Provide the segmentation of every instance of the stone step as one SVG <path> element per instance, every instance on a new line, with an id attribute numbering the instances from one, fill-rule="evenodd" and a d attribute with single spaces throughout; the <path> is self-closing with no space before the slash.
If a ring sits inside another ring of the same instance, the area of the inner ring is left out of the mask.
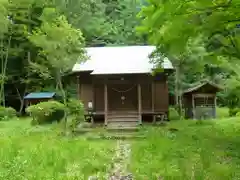
<path id="1" fill-rule="evenodd" d="M 126 121 L 128 122 L 124 121 L 126 122 L 120 121 L 108 121 L 108 127 L 135 127 L 139 125 L 138 121 Z"/>
<path id="2" fill-rule="evenodd" d="M 110 135 L 110 133 L 107 135 L 105 135 L 100 138 L 105 139 L 119 139 L 123 140 L 128 139 L 135 139 L 133 140 L 138 139 L 142 139 L 147 137 L 143 135 L 137 135 L 131 134 L 125 133 L 127 134 L 112 133 Z"/>
<path id="3" fill-rule="evenodd" d="M 123 126 L 121 127 L 107 127 L 107 131 L 122 132 L 130 132 L 128 131 L 132 132 L 135 131 L 139 131 L 139 128 L 136 126 L 130 127 L 132 126 Z"/>
<path id="4" fill-rule="evenodd" d="M 87 139 L 90 140 L 96 140 L 100 139 L 111 140 L 119 140 L 134 139 L 134 140 L 143 139 L 147 137 L 143 135 L 133 134 L 137 132 L 130 132 L 132 133 L 128 132 L 122 133 L 113 132 L 109 132 L 109 133 L 99 136 L 88 136 Z"/>

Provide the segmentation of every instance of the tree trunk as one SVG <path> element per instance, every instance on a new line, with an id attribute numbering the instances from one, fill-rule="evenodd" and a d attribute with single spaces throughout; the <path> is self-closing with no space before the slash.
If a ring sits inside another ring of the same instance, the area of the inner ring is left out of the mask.
<path id="1" fill-rule="evenodd" d="M 65 106 L 67 105 L 66 94 L 63 87 L 61 74 L 59 73 L 57 73 L 57 79 L 56 77 L 57 82 L 56 83 L 60 86 L 58 86 L 60 90 L 63 100 L 63 102 Z M 63 126 L 63 130 L 65 134 L 67 130 L 67 113 L 68 112 L 64 111 Z"/>
<path id="2" fill-rule="evenodd" d="M 27 87 L 26 86 L 23 94 L 23 96 L 21 96 L 21 94 L 17 87 L 16 88 L 17 93 L 20 103 L 19 114 L 23 114 L 22 113 L 24 106 L 24 96 L 26 92 Z"/>
<path id="3" fill-rule="evenodd" d="M 180 117 L 182 117 L 182 100 L 181 83 L 180 79 L 181 80 L 180 76 L 181 74 L 181 69 L 180 64 L 176 66 L 175 81 L 175 101 L 178 113 L 179 113 Z"/>
<path id="4" fill-rule="evenodd" d="M 0 100 L 3 106 L 5 106 L 5 95 L 4 88 L 6 76 L 6 72 L 8 60 L 8 51 L 10 47 L 11 41 L 11 35 L 8 39 L 7 51 L 6 52 L 5 59 L 3 55 L 4 53 L 3 48 L 2 49 L 1 63 L 2 62 L 1 76 L 2 80 L 1 78 L 0 93 Z M 3 45 L 3 37 L 1 40 L 1 46 L 3 47 L 4 43 Z"/>
<path id="5" fill-rule="evenodd" d="M 178 88 L 179 84 L 179 66 L 176 66 L 175 79 L 175 102 L 177 110 L 179 110 L 179 86 Z"/>

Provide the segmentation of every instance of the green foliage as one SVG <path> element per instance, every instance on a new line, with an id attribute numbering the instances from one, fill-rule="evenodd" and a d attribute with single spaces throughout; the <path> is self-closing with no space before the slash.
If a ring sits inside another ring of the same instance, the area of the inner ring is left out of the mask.
<path id="1" fill-rule="evenodd" d="M 240 111 L 238 112 L 237 112 L 236 116 L 239 117 L 240 117 Z"/>
<path id="2" fill-rule="evenodd" d="M 81 29 L 83 33 L 86 40 L 86 45 L 89 46 L 114 45 L 130 45 L 143 44 L 144 40 L 142 36 L 138 35 L 135 31 L 135 26 L 140 25 L 140 20 L 136 18 L 138 12 L 142 5 L 141 0 L 130 1 L 128 0 L 117 0 L 113 1 L 97 0 L 72 0 L 66 1 L 56 0 L 55 2 L 56 6 L 67 18 L 73 27 Z M 78 10 L 81 9 L 81 11 Z"/>
<path id="3" fill-rule="evenodd" d="M 9 21 L 7 16 L 8 14 L 7 8 L 8 4 L 8 1 L 6 0 L 0 0 L 0 37 L 2 40 L 2 37 L 4 34 L 5 33 L 8 31 L 8 25 Z"/>
<path id="4" fill-rule="evenodd" d="M 110 45 L 114 44 L 118 45 L 143 44 L 143 38 L 135 33 L 135 26 L 140 22 L 134 17 L 138 12 L 141 5 L 140 1 L 125 1 L 85 0 L 71 0 L 67 1 L 57 0 L 52 1 L 32 0 L 12 0 L 14 1 L 0 0 L 0 21 L 1 47 L 1 73 L 0 78 L 1 84 L 0 91 L 2 91 L 0 95 L 0 100 L 13 94 L 21 103 L 21 111 L 24 105 L 23 97 L 27 92 L 38 91 L 51 85 L 56 89 L 61 89 L 60 92 L 64 94 L 60 86 L 59 82 L 61 78 L 66 72 L 71 70 L 73 64 L 84 59 L 83 46 Z M 73 97 L 74 93 L 70 92 L 65 95 Z"/>
<path id="5" fill-rule="evenodd" d="M 84 113 L 84 107 L 83 103 L 79 100 L 75 99 L 69 99 L 67 104 L 68 110 L 69 108 L 69 112 L 71 115 L 75 115 L 79 116 L 78 115 L 82 116 Z"/>
<path id="6" fill-rule="evenodd" d="M 10 107 L 6 107 L 0 106 L 0 120 L 6 120 L 16 117 L 17 114 L 15 109 L 14 109 Z"/>
<path id="7" fill-rule="evenodd" d="M 240 112 L 240 108 L 230 108 L 229 111 L 229 116 L 231 117 L 238 116 L 236 115 Z"/>
<path id="8" fill-rule="evenodd" d="M 29 38 L 31 42 L 41 49 L 39 53 L 47 58 L 49 67 L 61 74 L 71 69 L 76 62 L 77 59 L 81 59 L 83 56 L 83 37 L 81 31 L 77 29 L 72 28 L 71 24 L 69 24 L 65 16 L 61 15 L 57 13 L 56 9 L 52 8 L 45 8 L 41 17 L 40 18 L 43 22 L 40 28 L 36 28 L 33 33 Z"/>
<path id="9" fill-rule="evenodd" d="M 29 106 L 26 110 L 26 112 L 30 114 L 30 115 L 33 119 L 33 123 L 38 124 L 50 123 L 54 121 L 58 121 L 59 122 L 64 116 L 66 109 L 65 105 L 59 102 L 55 101 L 49 101 L 45 102 L 41 102 L 35 105 Z"/>
<path id="10" fill-rule="evenodd" d="M 214 81 L 217 81 L 223 83 L 226 78 L 231 78 L 232 75 L 237 76 L 239 82 L 239 58 L 240 60 L 239 51 L 240 53 L 239 44 L 240 41 L 239 24 L 240 13 L 239 8 L 240 4 L 238 0 L 222 1 L 204 1 L 192 0 L 188 1 L 182 0 L 177 0 L 173 2 L 171 1 L 149 1 L 148 5 L 141 10 L 139 16 L 142 20 L 142 24 L 138 29 L 139 32 L 147 33 L 150 43 L 156 45 L 158 48 L 158 53 L 171 59 L 176 68 L 175 94 L 177 98 L 180 93 L 177 93 L 183 89 L 184 89 L 185 83 L 188 84 L 195 79 L 195 81 L 206 77 Z M 235 97 L 230 98 L 227 99 L 235 102 Z M 231 94 L 238 95 L 236 91 Z M 160 64 L 159 60 L 157 60 L 156 64 Z"/>
<path id="11" fill-rule="evenodd" d="M 231 107 L 231 109 L 240 107 L 240 84 L 239 77 L 238 79 L 235 75 L 235 77 L 232 76 L 230 80 L 229 78 L 226 82 L 226 84 L 227 88 L 225 92 L 222 96 L 223 96 L 225 105 L 227 105 L 230 109 Z"/>
<path id="12" fill-rule="evenodd" d="M 170 107 L 169 110 L 169 118 L 170 122 L 172 120 L 180 120 L 181 118 L 179 114 L 175 108 L 174 107 Z"/>
<path id="13" fill-rule="evenodd" d="M 229 117 L 229 108 L 225 107 L 217 107 L 216 111 L 216 115 L 218 119 L 226 118 Z"/>
<path id="14" fill-rule="evenodd" d="M 84 106 L 82 102 L 76 99 L 70 99 L 67 103 L 68 113 L 69 111 L 69 113 L 72 117 L 71 126 L 73 131 L 76 128 L 79 123 L 84 121 Z"/>

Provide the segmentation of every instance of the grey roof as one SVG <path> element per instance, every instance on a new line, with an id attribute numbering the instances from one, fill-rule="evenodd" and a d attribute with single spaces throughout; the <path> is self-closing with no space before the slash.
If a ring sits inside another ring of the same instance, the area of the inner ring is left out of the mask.
<path id="1" fill-rule="evenodd" d="M 122 46 L 118 47 L 94 47 L 86 48 L 86 53 L 89 58 L 86 62 L 82 63 L 76 63 L 71 71 L 75 72 L 92 71 L 91 74 L 116 74 L 139 73 L 150 73 L 155 65 L 150 62 L 149 55 L 155 50 L 155 46 Z M 172 63 L 166 58 L 164 57 L 162 65 L 164 69 L 173 69 Z"/>
<path id="2" fill-rule="evenodd" d="M 208 80 L 204 80 L 198 83 L 194 86 L 190 88 L 185 90 L 184 92 L 183 90 L 183 94 L 189 93 L 195 91 L 208 84 L 209 85 L 217 89 L 218 90 L 224 90 L 222 89 L 224 88 L 219 85 L 215 84 L 215 83 Z"/>
<path id="3" fill-rule="evenodd" d="M 54 92 L 32 92 L 34 93 L 30 93 L 23 98 L 26 99 L 38 99 L 51 98 L 55 96 L 57 94 Z"/>

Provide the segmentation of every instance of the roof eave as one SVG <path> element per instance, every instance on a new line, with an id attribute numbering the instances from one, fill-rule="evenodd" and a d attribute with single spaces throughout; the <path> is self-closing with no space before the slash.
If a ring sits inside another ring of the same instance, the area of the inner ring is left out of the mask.
<path id="1" fill-rule="evenodd" d="M 182 92 L 182 94 L 192 93 L 192 92 L 196 91 L 207 84 L 209 84 L 215 88 L 219 90 L 218 91 L 224 90 L 224 88 L 212 82 L 206 81 L 208 82 L 205 82 L 194 87 L 188 89 Z"/>

